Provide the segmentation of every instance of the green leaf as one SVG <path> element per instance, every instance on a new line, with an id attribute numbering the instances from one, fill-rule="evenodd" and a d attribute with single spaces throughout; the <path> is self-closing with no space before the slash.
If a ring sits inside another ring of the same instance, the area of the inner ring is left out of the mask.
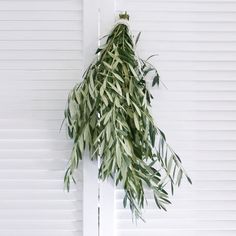
<path id="1" fill-rule="evenodd" d="M 120 106 L 120 101 L 117 96 L 116 98 L 115 96 L 115 104 L 117 108 L 118 106 L 118 109 L 121 105 Z"/>
<path id="2" fill-rule="evenodd" d="M 155 75 L 157 76 L 154 76 L 152 84 L 152 86 L 156 86 L 155 85 L 159 86 L 159 75 Z"/>
<path id="3" fill-rule="evenodd" d="M 183 174 L 183 171 L 180 169 L 177 176 L 177 182 L 178 186 L 180 186 Z"/>
<path id="4" fill-rule="evenodd" d="M 82 153 L 84 149 L 84 142 L 83 137 L 79 137 L 78 141 L 79 145 L 79 148 L 81 152 Z"/>
<path id="5" fill-rule="evenodd" d="M 113 70 L 112 66 L 105 61 L 103 61 L 103 63 L 109 70 Z"/>
<path id="6" fill-rule="evenodd" d="M 186 175 L 186 177 L 189 183 L 192 184 L 192 181 L 190 177 Z"/>
<path id="7" fill-rule="evenodd" d="M 152 54 L 154 55 L 150 55 L 146 60 L 147 61 L 153 57 L 158 56 L 158 54 Z"/>
<path id="8" fill-rule="evenodd" d="M 140 128 L 140 127 L 137 115 L 135 114 L 137 113 L 133 113 L 134 122 L 135 126 L 137 129 L 138 131 Z"/>
<path id="9" fill-rule="evenodd" d="M 104 79 L 103 83 L 100 89 L 100 96 L 103 96 L 104 92 L 106 88 L 106 80 Z"/>
<path id="10" fill-rule="evenodd" d="M 138 78 L 137 74 L 132 66 L 133 65 L 128 64 L 129 67 L 131 71 L 133 76 L 137 79 Z"/>
<path id="11" fill-rule="evenodd" d="M 128 200 L 127 194 L 124 196 L 123 203 L 124 208 L 126 208 L 127 204 L 127 200 Z"/>
<path id="12" fill-rule="evenodd" d="M 105 91 L 106 94 L 110 101 L 111 102 L 113 102 L 113 99 L 111 95 L 108 91 Z"/>
<path id="13" fill-rule="evenodd" d="M 124 83 L 124 81 L 120 75 L 114 72 L 113 71 L 113 75 L 121 82 Z"/>
<path id="14" fill-rule="evenodd" d="M 135 108 L 135 109 L 140 117 L 141 117 L 141 112 L 138 106 L 133 102 L 133 104 Z"/>
<path id="15" fill-rule="evenodd" d="M 126 93 L 126 100 L 129 107 L 130 105 L 130 100 L 129 93 Z"/>
<path id="16" fill-rule="evenodd" d="M 121 143 L 124 149 L 127 154 L 127 155 L 132 156 L 132 152 L 130 148 L 130 145 L 129 145 L 127 140 L 125 139 L 123 143 L 121 140 Z"/>
<path id="17" fill-rule="evenodd" d="M 104 102 L 107 107 L 108 105 L 109 104 L 107 99 L 105 95 L 102 95 L 101 98 L 103 102 Z"/>
<path id="18" fill-rule="evenodd" d="M 141 32 L 139 32 L 137 36 L 135 41 L 135 45 L 137 45 L 138 42 L 141 35 Z"/>
<path id="19" fill-rule="evenodd" d="M 103 125 L 107 124 L 108 121 L 111 117 L 113 110 L 110 110 L 106 115 L 103 123 L 105 124 Z"/>
<path id="20" fill-rule="evenodd" d="M 108 82 L 108 83 L 113 90 L 120 95 L 122 95 L 122 92 L 117 90 L 117 87 L 110 82 Z"/>
<path id="21" fill-rule="evenodd" d="M 171 171 L 172 166 L 173 162 L 172 158 L 170 158 L 167 165 L 167 170 L 169 174 Z"/>
<path id="22" fill-rule="evenodd" d="M 109 122 L 106 126 L 106 137 L 107 141 L 110 139 L 111 135 L 111 125 Z"/>
<path id="23" fill-rule="evenodd" d="M 118 167 L 121 168 L 121 163 L 122 159 L 121 161 L 121 155 L 122 157 L 119 143 L 117 140 L 116 145 L 116 158 Z"/>
<path id="24" fill-rule="evenodd" d="M 118 82 L 116 80 L 115 84 L 116 84 L 117 91 L 122 97 L 122 90 Z"/>

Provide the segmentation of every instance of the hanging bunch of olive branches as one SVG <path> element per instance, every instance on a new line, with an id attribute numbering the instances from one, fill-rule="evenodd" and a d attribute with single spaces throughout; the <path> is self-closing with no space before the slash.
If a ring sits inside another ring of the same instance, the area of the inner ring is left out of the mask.
<path id="1" fill-rule="evenodd" d="M 108 37 L 106 43 L 97 50 L 95 59 L 84 74 L 82 83 L 76 85 L 69 94 L 67 107 L 65 111 L 65 117 L 67 121 L 68 131 L 69 136 L 74 142 L 73 149 L 64 180 L 66 188 L 69 191 L 71 179 L 74 181 L 73 174 L 83 156 L 84 151 L 87 147 L 90 152 L 90 156 L 91 160 L 100 158 L 99 178 L 103 180 L 112 177 L 117 185 L 120 184 L 123 188 L 125 193 L 123 202 L 124 207 L 129 206 L 135 218 L 141 217 L 141 211 L 145 206 L 145 189 L 147 188 L 152 191 L 156 204 L 159 208 L 164 209 L 166 204 L 171 203 L 168 199 L 168 194 L 165 188 L 166 184 L 170 183 L 172 193 L 174 184 L 179 185 L 184 174 L 190 183 L 191 181 L 183 168 L 179 157 L 166 142 L 165 134 L 156 126 L 150 113 L 149 108 L 152 97 L 146 86 L 145 78 L 149 75 L 153 75 L 153 85 L 159 84 L 159 76 L 156 70 L 150 63 L 137 57 L 134 50 L 135 45 L 128 26 L 124 19 L 118 22 Z M 119 16 L 128 20 L 128 15 L 124 14 Z"/>

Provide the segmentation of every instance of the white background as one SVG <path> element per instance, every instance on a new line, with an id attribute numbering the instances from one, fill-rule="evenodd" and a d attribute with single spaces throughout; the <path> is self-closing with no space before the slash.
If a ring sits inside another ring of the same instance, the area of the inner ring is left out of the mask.
<path id="1" fill-rule="evenodd" d="M 236 232 L 235 222 L 236 218 L 236 91 L 236 0 L 230 0 L 103 0 L 30 0 L 0 0 L 0 177 L 0 235 L 9 236 L 55 236 L 77 236 L 82 235 L 118 236 L 171 235 L 176 234 L 184 236 L 234 236 Z M 152 111 L 158 125 L 166 134 L 168 141 L 180 156 L 193 181 L 193 187 L 184 182 L 181 188 L 177 190 L 167 212 L 157 210 L 151 197 L 144 215 L 147 222 L 136 225 L 131 222 L 129 210 L 122 207 L 122 190 L 113 188 L 111 183 L 100 183 L 100 203 L 98 199 L 97 167 L 86 159 L 83 170 L 79 177 L 80 181 L 70 194 L 63 193 L 63 175 L 72 145 L 66 137 L 64 131 L 58 135 L 68 91 L 80 78 L 82 70 L 88 65 L 98 44 L 98 38 L 106 34 L 111 27 L 117 14 L 126 9 L 131 17 L 131 27 L 135 35 L 142 30 L 138 52 L 144 59 L 151 54 L 158 53 L 157 57 L 151 61 L 158 67 L 162 80 L 168 88 L 151 89 L 155 97 L 153 102 Z M 100 224 L 98 229 L 98 206 L 100 206 Z"/>
<path id="2" fill-rule="evenodd" d="M 82 235 L 82 173 L 77 186 L 73 186 L 69 195 L 63 191 L 63 179 L 65 168 L 71 149 L 71 144 L 67 138 L 64 129 L 59 133 L 60 126 L 63 119 L 63 111 L 69 90 L 80 77 L 83 64 L 83 30 L 83 5 L 81 0 L 58 1 L 52 0 L 12 0 L 4 1 L 0 0 L 0 7 L 0 236 L 75 236 Z"/>

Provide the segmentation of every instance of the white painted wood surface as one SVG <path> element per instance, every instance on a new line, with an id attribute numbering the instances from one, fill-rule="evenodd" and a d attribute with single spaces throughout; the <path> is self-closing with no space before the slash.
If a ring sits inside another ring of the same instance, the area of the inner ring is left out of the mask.
<path id="1" fill-rule="evenodd" d="M 153 199 L 149 196 L 149 204 L 144 214 L 147 223 L 140 222 L 137 226 L 131 222 L 129 210 L 124 210 L 122 204 L 123 193 L 121 189 L 116 189 L 116 226 L 115 231 L 117 236 L 142 236 L 147 235 L 152 236 L 156 235 L 169 236 L 175 234 L 185 236 L 232 236 L 236 234 L 235 220 L 236 216 L 236 148 L 236 112 L 235 108 L 236 74 L 235 68 L 236 64 L 235 44 L 236 34 L 236 1 L 210 0 L 206 1 L 198 0 L 154 0 L 118 0 L 116 12 L 127 10 L 131 18 L 131 26 L 135 34 L 142 32 L 138 49 L 140 56 L 145 58 L 151 54 L 159 54 L 151 61 L 157 66 L 162 80 L 168 88 L 152 89 L 155 98 L 153 102 L 152 111 L 159 126 L 166 134 L 168 141 L 180 156 L 193 181 L 193 186 L 188 185 L 185 180 L 182 187 L 178 189 L 172 199 L 173 205 L 169 206 L 167 212 L 163 212 L 156 209 Z"/>
<path id="2" fill-rule="evenodd" d="M 80 77 L 83 60 L 82 49 L 83 35 L 82 0 L 36 0 L 32 1 L 26 0 L 11 0 L 7 1 L 1 0 L 0 5 L 0 132 L 0 235 L 9 236 L 82 236 L 83 221 L 82 208 L 83 191 L 82 184 L 82 167 L 78 179 L 78 186 L 73 186 L 69 194 L 63 191 L 63 181 L 64 171 L 69 157 L 72 144 L 66 136 L 64 129 L 59 133 L 60 126 L 63 119 L 63 113 L 68 92 Z"/>
<path id="3" fill-rule="evenodd" d="M 236 0 L 115 0 L 111 1 L 105 0 L 33 0 L 0 0 L 0 178 L 0 235 L 9 236 L 76 236 L 84 235 L 117 236 L 171 235 L 176 234 L 184 236 L 234 236 L 236 231 L 235 225 L 236 211 L 236 152 L 235 148 L 236 142 L 236 82 L 235 78 L 236 54 Z M 152 110 L 158 124 L 165 132 L 171 145 L 181 157 L 195 185 L 190 186 L 185 183 L 177 191 L 167 212 L 157 211 L 150 196 L 147 209 L 144 214 L 147 222 L 136 225 L 131 223 L 129 210 L 124 210 L 122 204 L 122 192 L 119 188 L 114 191 L 111 183 L 100 183 L 100 199 L 98 199 L 97 164 L 85 159 L 83 172 L 78 176 L 79 182 L 77 186 L 73 186 L 70 194 L 63 192 L 63 178 L 65 166 L 69 157 L 72 143 L 65 137 L 65 130 L 58 134 L 68 92 L 81 76 L 82 71 L 90 61 L 100 38 L 109 30 L 116 14 L 126 9 L 131 16 L 131 26 L 135 35 L 142 30 L 138 51 L 144 58 L 154 53 L 160 54 L 152 60 L 160 72 L 161 78 L 168 88 L 151 89 L 155 97 Z M 100 222 L 98 222 L 98 205 L 100 209 Z M 98 19 L 99 10 L 102 18 Z"/>

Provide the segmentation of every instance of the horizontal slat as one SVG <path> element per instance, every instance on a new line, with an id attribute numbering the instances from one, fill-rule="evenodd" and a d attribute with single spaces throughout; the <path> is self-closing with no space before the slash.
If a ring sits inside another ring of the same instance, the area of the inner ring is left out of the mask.
<path id="1" fill-rule="evenodd" d="M 27 179 L 36 180 L 58 180 L 62 181 L 65 173 L 64 169 L 51 171 L 53 170 L 49 169 L 33 169 L 29 168 L 31 169 L 22 169 L 24 170 L 18 169 L 6 169 L 8 170 L 3 169 L 1 170 L 0 175 L 2 180 L 6 179 L 9 180 L 29 180 Z M 78 176 L 75 175 L 75 178 L 81 180 L 82 180 L 82 173 L 81 166 L 82 168 L 82 163 L 79 165 L 79 169 L 77 173 Z M 61 191 L 61 194 L 63 194 L 63 191 Z M 68 158 L 70 157 L 68 156 L 67 156 Z M 81 182 L 80 185 L 82 184 Z"/>
<path id="2" fill-rule="evenodd" d="M 11 179 L 13 180 L 5 180 L 0 182 L 1 189 L 4 190 L 8 191 L 23 190 L 32 190 L 30 191 L 39 190 L 45 191 L 49 190 L 52 191 L 52 190 L 60 192 L 62 192 L 64 187 L 63 180 L 51 180 L 49 179 L 36 181 L 38 180 L 15 180 Z M 81 185 L 80 187 L 76 186 L 77 187 L 72 186 L 74 187 L 71 187 L 71 191 L 76 190 L 81 191 Z M 6 166 L 5 169 L 17 169 L 16 167 L 8 168 L 10 167 Z M 52 170 L 53 168 L 49 166 L 48 165 L 48 169 Z M 56 202 L 56 199 L 44 199 L 47 200 L 55 200 Z M 82 184 L 78 180 L 78 185 Z M 56 171 L 56 167 L 54 167 L 54 171 Z M 39 165 L 38 169 L 42 168 Z M 62 200 L 60 201 L 64 200 L 66 199 L 60 199 Z M 27 166 L 24 168 L 27 169 Z M 23 167 L 20 168 L 23 169 Z M 34 168 L 29 168 L 32 169 Z M 26 197 L 28 200 L 27 196 Z"/>
<path id="3" fill-rule="evenodd" d="M 160 230 L 146 230 L 148 229 L 142 230 L 141 229 L 135 230 L 118 230 L 117 232 L 117 236 L 140 236 L 148 234 L 150 236 L 157 236 L 155 235 L 160 234 L 163 236 L 169 236 L 174 234 L 177 233 L 182 236 L 196 236 L 196 232 L 197 234 L 198 232 L 203 236 L 221 236 L 223 232 L 223 235 L 226 236 L 234 236 L 236 232 L 236 230 L 235 229 L 223 230 L 218 229 L 212 230 L 207 230 L 203 229 L 195 228 L 193 232 L 193 230 L 183 229 L 170 229 Z"/>
<path id="4" fill-rule="evenodd" d="M 42 62 L 40 61 L 45 61 L 49 63 L 52 61 L 54 62 L 61 61 L 69 62 L 70 61 L 77 61 L 81 64 L 79 60 L 83 59 L 82 58 L 81 52 L 77 50 L 73 51 L 67 51 L 53 50 L 55 51 L 50 50 L 40 51 L 36 52 L 28 50 L 28 51 L 19 50 L 14 51 L 13 50 L 9 51 L 2 51 L 0 57 L 0 62 L 3 61 L 8 61 L 9 65 L 11 62 L 20 61 L 24 61 L 22 62 L 28 63 L 31 61 L 35 61 L 40 64 Z M 33 80 L 37 78 L 31 78 Z M 19 76 L 18 79 L 20 79 Z"/>
<path id="5" fill-rule="evenodd" d="M 207 111 L 199 110 L 196 115 L 196 111 L 178 111 L 178 115 L 176 115 L 175 120 L 176 121 L 184 121 L 188 120 L 197 121 L 210 121 L 214 120 L 223 121 L 234 121 L 236 117 L 236 112 L 232 110 L 233 111 L 224 111 L 224 115 L 223 112 L 221 110 L 217 111 L 213 110 Z M 172 116 L 172 111 L 164 111 L 160 109 L 157 115 L 157 112 L 153 112 L 157 116 L 159 121 L 165 120 L 165 119 L 169 120 L 173 119 Z M 215 137 L 212 139 L 216 138 L 216 139 L 221 137 Z M 204 100 L 200 100 L 203 102 L 204 102 Z M 209 101 L 205 101 L 206 103 Z"/>
<path id="6" fill-rule="evenodd" d="M 188 51 L 195 52 L 202 51 L 209 52 L 213 51 L 220 52 L 231 52 L 236 50 L 236 43 L 234 42 L 230 42 L 226 44 L 223 41 L 222 43 L 218 42 L 213 42 L 209 43 L 205 42 L 180 42 L 182 41 L 176 42 L 167 42 L 169 41 L 154 42 L 152 41 L 145 45 L 144 43 L 140 42 L 139 47 L 141 51 L 146 50 L 150 54 L 154 53 L 158 53 L 160 50 L 175 51 L 184 51 L 182 52 Z"/>
<path id="7" fill-rule="evenodd" d="M 82 11 L 77 10 L 79 11 L 73 10 L 75 11 L 61 10 L 53 10 L 55 9 L 49 10 L 47 9 L 43 10 L 39 10 L 35 9 L 37 10 L 1 10 L 0 19 L 2 21 L 27 21 L 25 20 L 32 21 L 56 21 L 60 20 L 71 21 L 80 21 L 82 18 Z"/>
<path id="8" fill-rule="evenodd" d="M 236 22 L 228 22 L 227 24 L 216 22 L 217 23 L 212 22 L 208 23 L 204 22 L 196 22 L 198 23 L 192 22 L 179 22 L 173 21 L 175 22 L 149 22 L 148 24 L 145 22 L 135 22 L 131 25 L 134 30 L 145 31 L 150 31 L 154 32 L 163 31 L 170 31 L 175 32 L 182 31 L 187 32 L 185 31 L 195 32 L 199 32 L 197 31 L 203 32 L 207 31 L 208 32 L 235 32 L 235 30 Z"/>
<path id="9" fill-rule="evenodd" d="M 151 12 L 149 11 L 155 12 L 164 11 L 168 11 L 189 12 L 194 12 L 198 11 L 203 12 L 234 12 L 236 8 L 236 3 L 234 2 L 225 2 L 223 5 L 222 2 L 211 2 L 211 1 L 203 3 L 204 2 L 196 2 L 198 1 L 193 2 L 189 1 L 190 2 L 178 2 L 174 1 L 170 3 L 170 2 L 166 1 L 166 2 L 162 1 L 150 2 L 137 1 L 134 5 L 133 2 L 122 0 L 124 1 L 118 1 L 117 7 L 117 11 L 121 11 L 125 9 L 129 12 L 129 10 L 138 12 L 139 11 L 143 12 L 144 11 Z"/>
<path id="10" fill-rule="evenodd" d="M 12 159 L 8 161 L 8 160 L 1 159 L 0 161 L 2 165 L 1 168 L 2 169 L 25 169 L 23 170 L 31 169 L 42 170 L 46 169 L 54 171 L 61 170 L 63 170 L 64 169 L 67 163 L 66 160 L 59 160 L 55 161 L 55 160 L 46 159 L 46 160 L 42 158 L 43 159 L 30 160 L 26 159 L 28 160 L 21 159 L 19 162 L 19 159 Z M 19 148 L 18 151 L 20 151 Z"/>
<path id="11" fill-rule="evenodd" d="M 63 89 L 63 84 L 64 86 L 66 85 L 68 89 L 69 88 L 76 84 L 77 81 L 75 80 L 63 80 L 59 81 L 53 80 L 39 80 L 41 79 L 35 80 L 30 80 L 32 81 L 25 79 L 27 80 L 23 80 L 15 81 L 15 82 L 19 90 L 21 89 L 25 91 L 44 90 L 61 89 Z M 10 83 L 4 82 L 3 81 L 1 89 L 8 88 L 12 85 L 8 84 Z M 81 64 L 80 66 L 78 62 L 77 64 L 77 67 L 81 67 Z M 37 66 L 37 62 L 35 62 L 30 65 L 36 64 Z M 76 65 L 76 62 L 72 63 L 72 64 Z M 57 64 L 63 64 L 62 62 L 60 63 L 60 62 Z M 44 62 L 43 65 L 44 63 L 46 64 L 48 62 Z M 58 62 L 53 62 L 56 63 Z M 65 87 L 64 90 L 66 89 Z"/>
<path id="12" fill-rule="evenodd" d="M 6 236 L 18 236 L 19 234 L 20 233 L 25 236 L 32 236 L 32 233 L 35 236 L 51 236 L 52 234 L 52 232 L 47 232 L 47 231 L 42 229 L 32 230 L 22 230 L 16 229 L 18 230 L 0 230 L 0 232 Z M 80 230 L 54 230 L 55 234 L 58 236 L 77 236 L 78 234 L 82 234 L 82 231 Z"/>
<path id="13" fill-rule="evenodd" d="M 2 41 L 0 45 L 0 50 L 25 50 L 70 50 L 81 50 L 81 48 L 82 46 L 80 41 Z"/>
<path id="14" fill-rule="evenodd" d="M 5 41 L 60 41 L 65 40 L 63 41 L 69 40 L 67 41 L 78 40 L 82 40 L 82 38 L 81 31 L 70 31 L 65 33 L 64 31 L 38 31 L 32 30 L 34 31 L 27 30 L 29 31 L 22 31 L 19 30 L 15 31 L 2 31 L 1 35 L 0 36 L 0 42 Z"/>
<path id="15" fill-rule="evenodd" d="M 222 3 L 222 0 L 158 0 L 158 2 L 166 2 L 171 3 L 176 2 L 174 3 L 179 2 L 183 3 L 185 2 L 200 3 Z M 225 0 L 224 3 L 235 3 L 235 0 Z M 128 0 L 132 3 L 133 2 L 141 2 L 144 0 Z M 156 2 L 156 0 L 147 0 L 147 2 L 151 3 Z"/>
<path id="16" fill-rule="evenodd" d="M 182 72 L 165 71 L 161 70 L 163 71 L 160 71 L 161 78 L 164 82 L 165 83 L 170 80 L 175 81 L 177 77 L 179 82 L 180 80 L 180 84 L 183 81 L 205 81 L 214 83 L 216 81 L 220 81 L 220 83 L 224 83 L 224 81 L 234 81 L 236 71 L 214 71 L 216 70 L 208 71 L 180 71 Z M 200 95 L 202 91 L 199 91 L 199 95 Z M 184 92 L 186 93 L 190 92 L 188 91 Z M 155 65 L 158 67 L 158 64 Z"/>
<path id="17" fill-rule="evenodd" d="M 53 210 L 57 211 L 62 210 L 81 210 L 81 203 L 80 205 L 78 201 L 56 201 L 52 200 L 44 201 L 36 201 L 32 200 L 22 201 L 21 200 L 15 201 L 10 201 L 4 200 L 6 201 L 1 201 L 0 205 L 0 209 L 3 210 L 8 210 L 6 209 L 13 210 L 13 209 L 20 210 L 27 210 L 31 209 L 38 210 Z"/>
<path id="18" fill-rule="evenodd" d="M 20 200 L 22 201 L 33 200 L 38 201 L 36 200 L 52 201 L 50 200 L 61 201 L 71 201 L 69 200 L 76 201 L 76 200 L 81 201 L 82 199 L 82 194 L 78 194 L 75 190 L 76 189 L 73 190 L 69 193 L 61 191 L 53 191 L 53 189 L 49 190 L 51 191 L 45 190 L 41 190 L 35 189 L 32 193 L 32 190 L 28 190 L 26 189 L 22 190 L 16 189 L 6 192 L 5 193 L 2 189 L 0 198 L 1 200 L 16 201 Z"/>
<path id="19" fill-rule="evenodd" d="M 137 226 L 133 224 L 129 224 L 132 222 L 130 220 L 124 221 L 126 220 L 118 221 L 117 223 L 118 227 L 122 228 L 138 230 L 139 229 L 143 229 L 154 230 L 159 227 L 159 230 L 168 228 L 169 229 L 183 229 L 181 228 L 190 229 L 194 229 L 197 227 L 194 225 L 198 224 L 200 228 L 209 229 L 215 229 L 215 228 L 224 230 L 235 229 L 235 220 L 216 220 L 218 221 L 210 220 L 189 219 L 182 220 L 178 220 L 174 219 L 175 220 L 167 219 L 158 219 L 153 220 L 149 220 L 148 222 L 144 223 L 139 223 Z"/>
<path id="20" fill-rule="evenodd" d="M 154 22 L 203 22 L 218 22 L 223 23 L 232 22 L 236 21 L 234 12 L 228 11 L 229 12 L 222 11 L 214 12 L 206 11 L 208 12 L 200 11 L 169 11 L 171 12 L 165 11 L 159 11 L 157 15 L 155 11 L 149 11 L 148 14 L 144 11 L 133 11 L 133 9 L 130 9 L 131 17 L 131 21 L 134 22 L 145 22 L 149 21 Z M 223 0 L 218 0 L 221 1 Z"/>
<path id="21" fill-rule="evenodd" d="M 8 128 L 23 129 L 21 128 L 27 129 L 25 130 L 31 129 L 36 127 L 42 129 L 40 128 L 51 130 L 55 130 L 59 131 L 63 118 L 59 120 L 55 121 L 50 121 L 50 119 L 47 119 L 47 122 L 44 121 L 39 119 L 40 120 L 28 119 L 21 119 L 20 117 L 17 119 L 13 119 L 12 117 L 9 119 L 5 119 L 1 118 L 0 121 L 0 129 L 10 129 Z M 60 113 L 61 115 L 61 112 Z"/>
<path id="22" fill-rule="evenodd" d="M 39 69 L 48 70 L 46 69 L 51 70 L 78 70 L 82 68 L 82 62 L 81 60 L 67 61 L 39 61 L 41 62 L 29 60 L 27 61 L 11 61 L 10 63 L 5 61 L 0 61 L 0 71 L 3 70 L 41 70 Z"/>
<path id="23" fill-rule="evenodd" d="M 186 219 L 196 219 L 196 217 L 201 217 L 201 220 L 226 220 L 235 219 L 235 212 L 234 210 L 230 211 L 216 210 L 208 211 L 210 210 L 203 211 L 205 210 L 198 210 L 194 211 L 192 210 L 184 209 L 181 211 L 170 209 L 167 212 L 158 210 L 156 209 L 152 209 L 154 210 L 146 210 L 144 213 L 144 218 L 147 218 L 151 220 L 169 219 L 173 220 L 178 220 L 178 219 L 183 221 Z M 121 220 L 130 220 L 130 213 L 127 211 L 119 211 L 118 210 L 117 215 L 120 219 Z"/>
<path id="24" fill-rule="evenodd" d="M 47 10 L 54 11 L 75 11 L 82 10 L 82 3 L 81 1 L 73 0 L 64 1 L 64 0 L 57 1 L 53 0 L 31 1 L 25 0 L 21 0 L 20 3 L 16 4 L 16 1 L 12 0 L 8 1 L 0 1 L 0 7 L 1 11 L 18 11 L 25 10 L 30 11 L 34 10 L 41 11 L 49 11 Z"/>
<path id="25" fill-rule="evenodd" d="M 177 42 L 188 42 L 188 41 L 197 43 L 206 42 L 235 42 L 236 38 L 236 36 L 235 32 L 224 32 L 223 34 L 220 32 L 203 31 L 195 33 L 193 30 L 189 31 L 164 31 L 159 34 L 158 34 L 154 31 L 148 31 L 144 30 L 144 33 L 142 30 L 141 33 L 139 44 L 142 42 L 146 44 L 148 43 L 146 42 L 156 42 L 157 44 L 162 41 Z M 135 30 L 132 34 L 136 35 L 139 33 Z M 213 59 L 217 60 L 223 59 L 220 57 L 218 58 L 213 58 Z M 195 57 L 195 54 L 191 55 Z M 203 54 L 199 54 L 203 56 L 205 55 Z M 215 54 L 215 52 L 212 53 Z"/>
<path id="26" fill-rule="evenodd" d="M 34 94 L 30 92 L 29 87 L 30 89 L 31 83 L 41 83 L 41 85 L 46 81 L 51 81 L 52 84 L 54 80 L 54 86 L 57 86 L 57 83 L 61 84 L 60 80 L 65 82 L 70 81 L 74 81 L 75 84 L 77 81 L 81 81 L 81 75 L 82 71 L 65 71 L 61 70 L 49 71 L 45 71 L 41 70 L 37 71 L 14 71 L 10 70 L 8 71 L 4 71 L 4 73 L 1 73 L 2 78 L 4 78 L 1 82 L 1 86 L 6 85 L 4 86 L 10 85 L 4 80 L 13 80 L 18 85 L 23 84 L 25 88 L 29 88 L 28 89 L 29 94 L 24 92 L 25 96 L 32 98 Z M 21 91 L 14 87 L 12 87 L 17 94 L 24 95 Z M 60 53 L 64 51 L 52 51 L 48 50 L 50 51 L 46 51 L 46 53 L 51 54 L 59 52 Z M 40 56 L 40 53 L 38 50 L 37 52 L 32 51 L 32 53 L 37 55 L 38 52 Z M 81 50 L 80 52 L 76 52 L 81 55 Z M 14 79 L 17 75 L 17 79 L 14 80 L 13 77 Z M 45 92 L 47 92 L 47 89 L 45 88 Z M 69 51 L 70 54 L 73 51 Z M 43 94 L 44 90 L 41 91 Z M 37 98 L 37 96 L 34 97 Z"/>
<path id="27" fill-rule="evenodd" d="M 222 180 L 218 179 L 202 180 L 197 179 L 197 177 L 193 176 L 192 178 L 194 185 L 194 190 L 192 187 L 190 193 L 186 193 L 188 190 L 189 186 L 185 186 L 185 189 L 181 188 L 180 188 L 179 192 L 181 192 L 182 196 L 175 196 L 171 198 L 174 198 L 173 202 L 176 199 L 185 199 L 190 200 L 188 199 L 199 200 L 206 200 L 211 196 L 211 192 L 213 194 L 221 190 L 222 190 L 222 198 L 227 194 L 228 194 L 227 198 L 230 198 L 230 194 L 233 199 L 236 188 L 235 186 L 236 180 Z M 124 195 L 122 187 L 119 186 L 117 191 L 116 194 L 117 199 L 122 199 Z M 148 200 L 152 198 L 153 194 L 150 192 L 146 192 L 146 196 Z M 218 177 L 212 173 L 212 177 L 214 175 L 215 179 L 216 178 Z M 199 198 L 198 198 L 200 194 L 202 194 L 203 195 Z M 186 164 L 186 160 L 184 163 Z M 215 200 L 215 198 L 212 199 Z M 222 171 L 224 170 L 223 168 Z"/>
<path id="28" fill-rule="evenodd" d="M 44 230 L 49 230 L 47 231 L 54 230 L 77 230 L 81 228 L 82 226 L 82 222 L 80 221 L 61 221 L 59 222 L 60 224 L 59 225 L 57 221 L 56 222 L 54 221 L 45 220 L 47 221 L 31 220 L 22 220 L 18 221 L 14 220 L 9 221 L 5 220 L 1 220 L 0 223 L 1 230 L 8 230 L 10 226 L 11 228 L 11 230 L 24 230 L 26 229 L 31 230 L 35 230 L 44 228 Z"/>
<path id="29" fill-rule="evenodd" d="M 172 205 L 167 206 L 167 210 L 172 209 L 179 211 L 183 210 L 181 209 L 186 209 L 194 211 L 197 210 L 201 210 L 205 211 L 206 210 L 210 211 L 219 210 L 224 210 L 231 211 L 231 210 L 235 211 L 236 209 L 235 205 L 236 201 L 236 200 L 230 200 L 225 198 L 219 199 L 212 199 L 198 200 L 194 199 L 190 200 L 186 199 L 176 199 L 176 195 L 174 201 L 172 201 Z M 154 200 L 149 200 L 149 202 L 147 206 L 146 205 L 146 210 L 155 210 L 160 211 L 156 206 Z M 122 200 L 117 200 L 116 202 L 116 206 L 119 211 L 129 211 L 129 209 L 124 209 L 123 205 Z M 220 191 L 216 192 L 219 193 Z"/>
<path id="30" fill-rule="evenodd" d="M 172 91 L 178 90 L 179 91 L 187 91 L 185 92 L 194 91 L 199 91 L 197 90 L 204 91 L 235 91 L 236 89 L 236 81 L 213 81 L 213 82 L 209 80 L 193 81 L 190 80 L 188 81 L 174 80 L 176 81 L 165 81 L 165 83 L 168 89 Z M 156 91 L 157 94 L 159 92 L 156 90 L 152 90 L 155 91 Z M 211 85 L 215 84 L 214 85 L 214 86 Z"/>
<path id="31" fill-rule="evenodd" d="M 50 149 L 50 148 L 58 150 L 63 150 L 70 149 L 72 143 L 59 140 L 43 140 L 37 139 L 39 140 L 23 139 L 18 140 L 16 139 L 6 140 L 2 139 L 4 140 L 0 140 L 0 149 L 36 149 L 34 148 L 43 149 Z M 14 143 L 14 146 L 11 144 Z"/>
<path id="32" fill-rule="evenodd" d="M 185 158 L 187 160 L 196 160 L 200 162 L 211 161 L 225 161 L 225 162 L 230 161 L 235 161 L 235 153 L 236 151 L 232 150 L 202 150 L 186 151 L 182 150 L 181 153 Z M 197 138 L 199 136 L 195 135 L 196 138 L 195 138 L 191 139 L 194 141 L 198 140 L 200 143 L 201 139 L 204 143 L 205 139 L 203 138 Z M 215 136 L 221 136 L 220 133 L 214 132 L 215 134 Z M 204 133 L 211 133 L 211 131 L 206 131 L 208 132 L 203 132 L 202 136 L 204 136 Z M 224 139 L 221 141 L 225 142 L 223 141 L 227 142 L 228 141 Z M 214 140 L 213 138 L 209 138 L 209 139 L 213 141 Z M 222 160 L 222 155 L 225 158 Z M 185 138 L 186 144 L 187 142 Z M 176 143 L 175 141 L 175 145 L 177 145 Z M 192 157 L 191 159 L 189 158 Z"/>
<path id="33" fill-rule="evenodd" d="M 47 31 L 81 31 L 82 29 L 82 25 L 80 21 L 21 21 L 15 20 L 17 21 L 0 21 L 0 31 Z"/>
<path id="34" fill-rule="evenodd" d="M 169 62 L 160 60 L 157 63 L 160 70 L 181 71 L 181 70 L 186 71 L 195 71 L 193 70 L 200 71 L 227 71 L 225 70 L 231 71 L 235 71 L 235 67 L 236 61 L 192 61 L 186 61 L 188 60 L 180 61 L 182 60 L 176 61 L 172 60 L 168 61 Z"/>
<path id="35" fill-rule="evenodd" d="M 30 139 L 35 140 L 33 139 L 39 140 L 37 139 L 42 140 L 44 139 L 49 141 L 58 140 L 66 140 L 66 132 L 64 129 L 59 132 L 60 131 L 53 131 L 40 129 L 35 128 L 35 129 L 29 130 L 19 129 L 17 130 L 13 129 L 5 130 L 0 130 L 0 140 L 5 139 Z M 3 154 L 2 150 L 0 150 L 1 156 L 3 156 Z M 29 154 L 32 155 L 32 159 L 34 157 L 32 153 Z M 64 155 L 64 153 L 61 154 Z"/>
<path id="36" fill-rule="evenodd" d="M 62 220 L 60 221 L 67 220 L 71 220 L 75 221 L 78 220 L 82 220 L 80 212 L 78 210 L 66 211 L 56 211 L 44 210 L 36 212 L 34 212 L 31 210 L 1 210 L 0 217 L 0 219 L 9 220 L 15 220 L 24 221 L 29 220 L 27 221 L 33 220 L 38 221 L 43 220 L 47 221 L 54 220 Z"/>

